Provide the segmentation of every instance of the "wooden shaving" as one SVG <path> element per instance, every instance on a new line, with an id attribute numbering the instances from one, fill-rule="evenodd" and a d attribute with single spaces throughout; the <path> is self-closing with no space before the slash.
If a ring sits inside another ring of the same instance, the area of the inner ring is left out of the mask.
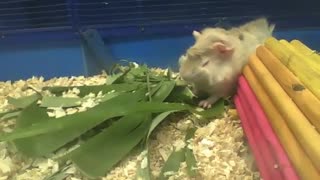
<path id="1" fill-rule="evenodd" d="M 188 148 L 193 149 L 198 165 L 199 176 L 193 179 L 209 180 L 213 179 L 218 180 L 222 179 L 227 180 L 252 180 L 259 179 L 259 174 L 253 164 L 252 156 L 245 142 L 244 136 L 236 110 L 230 108 L 225 114 L 224 118 L 213 120 L 208 124 L 204 125 L 195 124 L 197 118 L 193 116 L 181 117 L 174 115 L 171 116 L 157 127 L 150 137 L 149 147 L 150 155 L 150 166 L 152 175 L 156 177 L 160 174 L 162 166 L 172 152 L 172 151 L 186 146 L 184 140 L 187 129 L 194 126 L 198 128 L 195 133 L 195 137 L 189 141 Z M 0 179 L 29 180 L 40 180 L 59 170 L 61 168 L 58 163 L 53 159 L 38 159 L 34 162 L 30 159 L 24 157 L 13 148 L 9 143 L 0 142 Z M 94 85 L 100 85 L 105 83 L 107 78 L 106 73 L 99 75 L 86 78 L 82 76 L 76 77 L 67 77 L 55 78 L 45 81 L 43 77 L 33 77 L 24 81 L 20 80 L 15 82 L 0 82 L 0 112 L 4 112 L 14 108 L 8 102 L 6 98 L 10 96 L 16 98 L 32 95 L 46 86 L 71 86 Z M 146 151 L 140 153 L 134 153 L 124 159 L 115 167 L 102 179 L 107 180 L 116 180 L 134 179 L 137 171 L 137 166 L 147 167 Z M 91 94 L 87 96 L 81 107 L 73 108 L 69 108 L 65 110 L 61 108 L 48 108 L 48 115 L 57 118 L 83 111 L 93 107 L 99 103 L 98 99 L 102 97 L 102 92 L 97 95 Z M 185 180 L 190 179 L 187 174 L 186 167 L 186 163 L 181 163 L 180 168 L 178 172 L 166 172 L 170 180 L 177 179 Z M 66 173 L 68 174 L 67 180 L 87 180 L 76 169 L 73 165 Z M 0 132 L 6 132 L 11 131 L 14 127 L 15 119 L 0 122 Z M 78 97 L 79 89 L 75 88 L 71 90 L 63 93 L 63 97 Z M 162 69 L 152 69 L 156 72 L 163 73 Z M 52 95 L 47 91 L 42 91 L 47 95 Z M 163 72 L 167 75 L 168 71 Z M 178 75 L 173 73 L 174 77 Z"/>

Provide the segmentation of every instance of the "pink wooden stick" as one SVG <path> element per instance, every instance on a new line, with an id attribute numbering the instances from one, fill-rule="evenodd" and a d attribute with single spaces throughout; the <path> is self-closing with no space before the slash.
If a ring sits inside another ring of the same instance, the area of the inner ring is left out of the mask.
<path id="1" fill-rule="evenodd" d="M 257 139 L 257 147 L 259 148 L 260 152 L 266 161 L 265 162 L 267 170 L 272 179 L 282 180 L 284 178 L 278 168 L 274 168 L 278 163 L 276 159 L 273 154 L 274 153 L 267 140 L 264 136 L 257 123 L 257 120 L 256 111 L 252 109 L 245 98 L 244 92 L 239 88 L 238 94 L 240 100 L 243 107 L 244 113 L 246 113 L 248 120 L 247 122 L 251 128 L 255 138 Z"/>
<path id="2" fill-rule="evenodd" d="M 268 169 L 265 163 L 269 159 L 265 159 L 261 153 L 259 148 L 258 143 L 259 139 L 257 139 L 257 136 L 253 134 L 253 132 L 250 126 L 249 127 L 248 117 L 243 108 L 242 102 L 241 101 L 237 94 L 234 98 L 235 104 L 240 118 L 242 123 L 241 123 L 245 134 L 248 140 L 250 148 L 251 149 L 256 161 L 257 165 L 258 168 L 262 178 L 265 180 L 272 180 L 271 175 L 270 177 L 270 172 L 268 172 Z"/>
<path id="3" fill-rule="evenodd" d="M 269 147 L 272 149 L 273 155 L 279 167 L 279 169 L 283 175 L 285 179 L 290 180 L 297 180 L 299 179 L 287 155 L 279 141 L 270 124 L 268 119 L 264 112 L 255 95 L 244 76 L 239 77 L 239 89 L 238 91 L 248 104 L 247 106 L 251 108 L 251 112 L 255 115 L 255 121 L 257 125 L 257 127 L 256 128 L 260 130 L 264 136 L 264 137 L 267 141 Z"/>

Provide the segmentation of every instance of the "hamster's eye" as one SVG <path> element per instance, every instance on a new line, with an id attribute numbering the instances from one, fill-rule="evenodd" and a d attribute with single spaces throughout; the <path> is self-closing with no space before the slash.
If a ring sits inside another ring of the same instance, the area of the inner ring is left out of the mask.
<path id="1" fill-rule="evenodd" d="M 206 61 L 202 64 L 202 67 L 206 67 L 204 66 L 208 65 L 209 61 L 208 60 Z"/>

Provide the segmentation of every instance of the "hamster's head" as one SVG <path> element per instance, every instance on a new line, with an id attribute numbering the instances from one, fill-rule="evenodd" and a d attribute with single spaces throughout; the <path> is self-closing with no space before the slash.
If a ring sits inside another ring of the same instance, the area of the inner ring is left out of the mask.
<path id="1" fill-rule="evenodd" d="M 227 36 L 225 37 L 222 29 L 208 29 L 210 30 L 205 30 L 201 33 L 196 31 L 193 32 L 193 35 L 196 41 L 195 44 L 188 49 L 185 55 L 182 55 L 179 60 L 179 64 L 180 66 L 179 71 L 181 78 L 190 83 L 208 83 L 208 78 L 215 73 L 220 73 L 218 71 L 219 64 L 224 63 L 230 60 L 233 53 L 234 49 L 227 41 Z"/>
<path id="2" fill-rule="evenodd" d="M 179 60 L 179 66 L 180 64 L 179 72 L 182 79 L 189 83 L 195 83 L 201 81 L 201 82 L 205 82 L 207 77 L 208 77 L 208 73 L 206 68 L 207 64 L 208 66 L 209 60 L 204 57 L 203 57 L 200 55 L 193 55 L 189 53 L 186 53 L 186 55 L 182 55 Z"/>

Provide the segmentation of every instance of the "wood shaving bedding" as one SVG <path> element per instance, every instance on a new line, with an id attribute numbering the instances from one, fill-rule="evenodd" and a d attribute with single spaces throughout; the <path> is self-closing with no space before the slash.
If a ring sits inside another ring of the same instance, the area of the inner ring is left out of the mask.
<path id="1" fill-rule="evenodd" d="M 168 120 L 160 124 L 150 138 L 149 146 L 150 152 L 150 167 L 153 176 L 157 177 L 160 173 L 162 166 L 174 148 L 184 145 L 184 140 L 187 128 L 194 125 L 198 128 L 196 132 L 190 148 L 193 149 L 198 165 L 199 176 L 193 179 L 209 180 L 213 179 L 218 180 L 254 180 L 259 179 L 259 174 L 254 166 L 253 159 L 246 144 L 243 132 L 235 109 L 230 109 L 225 114 L 223 118 L 214 120 L 204 126 L 197 123 L 197 118 L 192 115 L 185 117 L 174 115 L 169 116 Z M 0 142 L 0 180 L 32 180 L 41 180 L 49 175 L 58 171 L 60 167 L 59 163 L 52 159 L 36 159 L 36 161 L 23 157 L 13 148 L 12 144 Z M 86 78 L 82 76 L 67 78 L 69 77 L 54 78 L 47 81 L 42 78 L 33 77 L 24 81 L 20 80 L 15 82 L 0 82 L 0 112 L 4 112 L 14 108 L 5 100 L 9 96 L 16 98 L 30 95 L 35 93 L 45 86 L 71 86 L 94 85 L 100 85 L 106 83 L 106 73 L 100 75 L 94 76 Z M 121 180 L 134 179 L 137 168 L 144 159 L 144 152 L 139 153 L 133 153 L 124 159 L 112 170 L 108 174 L 103 180 L 110 180 L 114 179 Z M 179 171 L 168 178 L 171 180 L 175 179 L 188 180 L 185 163 L 181 163 Z M 73 165 L 67 172 L 68 175 L 67 180 L 85 180 Z M 15 119 L 0 122 L 0 132 L 10 132 L 14 127 Z M 61 116 L 75 113 L 80 110 L 70 109 L 65 112 L 60 112 L 51 116 Z M 72 91 L 65 94 L 64 97 L 73 97 L 78 94 L 77 89 L 73 89 Z M 89 107 L 95 102 L 89 102 L 85 105 Z M 56 109 L 53 111 L 60 111 Z"/>

